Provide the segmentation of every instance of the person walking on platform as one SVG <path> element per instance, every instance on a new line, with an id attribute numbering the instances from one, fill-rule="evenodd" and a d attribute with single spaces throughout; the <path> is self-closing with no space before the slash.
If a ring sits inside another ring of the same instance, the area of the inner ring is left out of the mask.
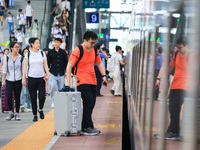
<path id="1" fill-rule="evenodd" d="M 21 112 L 24 112 L 25 108 L 25 101 L 27 101 L 27 111 L 29 112 L 33 111 L 31 109 L 31 102 L 30 95 L 28 89 L 29 88 L 25 85 L 26 86 L 22 86 L 21 99 Z M 22 67 L 24 63 L 24 58 L 27 52 L 28 54 L 29 51 L 26 47 L 24 50 L 23 48 L 22 55 L 23 59 L 22 59 L 21 63 L 22 61 Z M 28 83 L 28 76 L 26 76 L 26 80 Z"/>
<path id="2" fill-rule="evenodd" d="M 50 69 L 50 76 L 49 80 L 50 88 L 50 93 L 52 102 L 51 107 L 54 108 L 54 92 L 62 89 L 64 85 L 65 76 L 64 78 L 65 71 L 67 64 L 68 61 L 67 54 L 65 51 L 66 50 L 61 49 L 60 46 L 62 42 L 63 41 L 59 38 L 55 38 L 54 48 L 53 49 L 49 51 L 47 59 L 48 61 L 48 65 Z"/>
<path id="3" fill-rule="evenodd" d="M 100 130 L 95 129 L 93 124 L 92 117 L 92 113 L 95 105 L 96 99 L 96 78 L 94 68 L 94 63 L 96 63 L 100 72 L 101 72 L 102 76 L 103 83 L 106 82 L 106 78 L 105 69 L 101 61 L 100 57 L 99 52 L 94 49 L 94 45 L 97 39 L 98 38 L 96 33 L 92 31 L 86 31 L 84 35 L 84 42 L 78 47 L 77 46 L 70 56 L 66 71 L 66 75 L 67 81 L 66 86 L 70 86 L 70 84 L 72 69 L 75 65 L 75 70 L 74 74 L 78 75 L 77 76 L 77 88 L 81 93 L 81 97 L 83 100 L 83 109 L 82 126 L 82 130 L 81 134 L 86 135 L 96 135 L 100 133 Z M 81 52 L 83 54 L 81 58 L 79 60 Z M 81 47 L 79 47 L 82 46 L 82 50 Z"/>
<path id="4" fill-rule="evenodd" d="M 25 31 L 26 17 L 24 13 L 23 15 L 22 9 L 19 9 L 19 14 L 17 14 L 17 18 L 20 30 L 25 34 L 26 30 Z"/>
<path id="5" fill-rule="evenodd" d="M 162 65 L 162 47 L 158 47 L 160 48 L 156 49 L 157 54 L 156 56 L 156 60 L 155 73 L 156 78 L 157 77 L 159 72 Z M 154 100 L 158 100 L 159 91 L 159 87 L 156 87 L 154 93 Z"/>
<path id="6" fill-rule="evenodd" d="M 11 34 L 14 30 L 15 24 L 15 20 L 11 13 L 12 12 L 8 12 L 8 17 L 7 15 L 6 20 L 8 23 L 9 36 L 11 36 Z"/>
<path id="7" fill-rule="evenodd" d="M 33 11 L 34 9 L 31 4 L 31 1 L 29 0 L 27 2 L 27 6 L 25 8 L 24 13 L 26 16 L 26 23 L 28 28 L 30 28 L 32 24 Z"/>
<path id="8" fill-rule="evenodd" d="M 3 26 L 4 16 L 5 8 L 1 3 L 0 1 L 0 16 L 1 26 L 1 30 L 3 30 Z"/>
<path id="9" fill-rule="evenodd" d="M 21 59 L 22 57 L 19 53 L 18 55 L 20 46 L 19 43 L 15 42 L 13 42 L 10 44 L 10 48 L 12 52 L 5 57 L 3 61 L 3 76 L 2 87 L 5 87 L 6 85 L 6 91 L 7 101 L 9 109 L 9 113 L 7 117 L 6 116 L 6 120 L 10 120 L 15 117 L 15 120 L 19 121 L 20 120 L 21 120 L 19 113 L 20 103 L 20 97 L 22 86 L 21 82 L 22 76 L 22 68 Z M 14 113 L 12 110 L 12 105 L 13 107 L 12 100 L 12 93 L 14 89 L 15 106 L 16 108 L 16 112 L 15 116 Z"/>
<path id="10" fill-rule="evenodd" d="M 170 123 L 168 127 L 167 131 L 165 135 L 165 139 L 169 139 L 173 140 L 180 139 L 179 134 L 180 130 L 179 123 L 181 107 L 183 103 L 184 98 L 186 93 L 187 87 L 187 77 L 188 59 L 188 55 L 189 49 L 186 37 L 182 36 L 177 41 L 177 48 L 178 50 L 174 55 L 169 65 L 169 75 L 174 68 L 175 70 L 175 72 L 173 80 L 171 86 L 169 100 L 169 107 L 170 119 Z M 162 66 L 161 69 L 157 77 L 157 79 L 156 83 L 159 87 L 160 84 L 160 81 L 162 77 L 163 71 L 162 72 L 163 68 Z"/>
<path id="11" fill-rule="evenodd" d="M 45 79 L 48 80 L 49 78 L 49 71 L 47 63 L 47 59 L 45 53 L 40 50 L 40 42 L 38 38 L 30 38 L 29 41 L 30 47 L 29 52 L 25 55 L 24 62 L 23 73 L 22 84 L 23 86 L 27 85 L 26 80 L 26 73 L 28 76 L 28 87 L 31 99 L 33 115 L 34 115 L 33 120 L 34 122 L 38 120 L 37 113 L 37 92 L 38 90 L 39 107 L 38 111 L 41 119 L 44 119 L 43 106 L 44 108 L 45 98 Z M 45 74 L 46 71 L 46 76 Z M 28 67 L 28 71 L 27 69 Z"/>
<path id="12" fill-rule="evenodd" d="M 98 68 L 96 63 L 94 64 L 95 70 L 95 72 L 97 80 L 96 95 L 97 96 L 101 96 L 99 97 L 103 96 L 100 92 L 102 85 L 102 77 L 101 73 Z M 95 46 L 97 49 L 100 55 L 101 61 L 103 61 L 101 60 L 106 58 L 106 55 L 101 52 L 101 47 L 100 49 L 101 45 L 98 43 L 96 43 Z M 105 69 L 105 66 L 104 67 Z"/>
<path id="13" fill-rule="evenodd" d="M 122 56 L 120 53 L 122 52 L 122 48 L 120 46 L 116 46 L 115 49 L 116 49 L 116 53 L 111 56 L 111 62 L 113 59 L 114 63 L 114 71 L 109 73 L 109 75 L 112 79 L 113 78 L 114 83 L 110 91 L 112 95 L 113 94 L 115 96 L 121 96 L 122 88 L 121 78 L 120 71 L 120 64 L 122 65 L 126 65 L 127 63 L 123 61 Z"/>

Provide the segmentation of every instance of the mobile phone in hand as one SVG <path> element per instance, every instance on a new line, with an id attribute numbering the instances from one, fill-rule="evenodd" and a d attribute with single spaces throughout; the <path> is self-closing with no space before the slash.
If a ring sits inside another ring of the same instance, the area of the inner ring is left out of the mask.
<path id="1" fill-rule="evenodd" d="M 107 81 L 105 81 L 104 80 L 103 85 L 107 87 Z"/>

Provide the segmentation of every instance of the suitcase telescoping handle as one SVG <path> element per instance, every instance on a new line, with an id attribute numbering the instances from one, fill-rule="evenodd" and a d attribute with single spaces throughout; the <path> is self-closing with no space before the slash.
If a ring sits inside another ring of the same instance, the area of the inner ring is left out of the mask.
<path id="1" fill-rule="evenodd" d="M 70 88 L 74 88 L 75 92 L 77 92 L 77 76 L 75 75 L 71 75 L 71 81 Z"/>

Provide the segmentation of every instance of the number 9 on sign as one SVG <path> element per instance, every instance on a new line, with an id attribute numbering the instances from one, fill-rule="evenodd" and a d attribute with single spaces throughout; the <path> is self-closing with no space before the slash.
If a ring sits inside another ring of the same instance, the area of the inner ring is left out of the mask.
<path id="1" fill-rule="evenodd" d="M 97 13 L 93 13 L 89 14 L 89 23 L 99 23 L 99 14 Z"/>

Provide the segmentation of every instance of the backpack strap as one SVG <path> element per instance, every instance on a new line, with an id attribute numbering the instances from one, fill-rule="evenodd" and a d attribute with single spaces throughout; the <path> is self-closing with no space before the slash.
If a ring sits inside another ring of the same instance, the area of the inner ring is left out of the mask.
<path id="1" fill-rule="evenodd" d="M 94 45 L 95 55 L 95 59 L 96 61 L 96 57 L 100 54 L 97 54 L 97 50 L 98 51 L 96 47 Z"/>
<path id="2" fill-rule="evenodd" d="M 9 57 L 7 56 L 6 55 L 7 61 L 7 71 L 9 74 L 8 63 Z"/>
<path id="3" fill-rule="evenodd" d="M 42 51 L 40 51 L 42 56 L 43 58 L 44 56 L 44 55 Z"/>
<path id="4" fill-rule="evenodd" d="M 77 71 L 77 67 L 79 62 L 83 56 L 83 49 L 82 45 L 77 45 L 78 49 L 79 47 L 80 55 L 77 62 L 76 62 L 74 70 L 74 75 L 76 75 Z"/>
<path id="5" fill-rule="evenodd" d="M 30 52 L 28 52 L 27 56 L 28 54 L 28 65 L 27 74 L 28 76 L 30 66 L 29 61 L 30 56 Z"/>
<path id="6" fill-rule="evenodd" d="M 173 60 L 175 61 L 178 51 L 176 51 L 174 55 Z"/>

